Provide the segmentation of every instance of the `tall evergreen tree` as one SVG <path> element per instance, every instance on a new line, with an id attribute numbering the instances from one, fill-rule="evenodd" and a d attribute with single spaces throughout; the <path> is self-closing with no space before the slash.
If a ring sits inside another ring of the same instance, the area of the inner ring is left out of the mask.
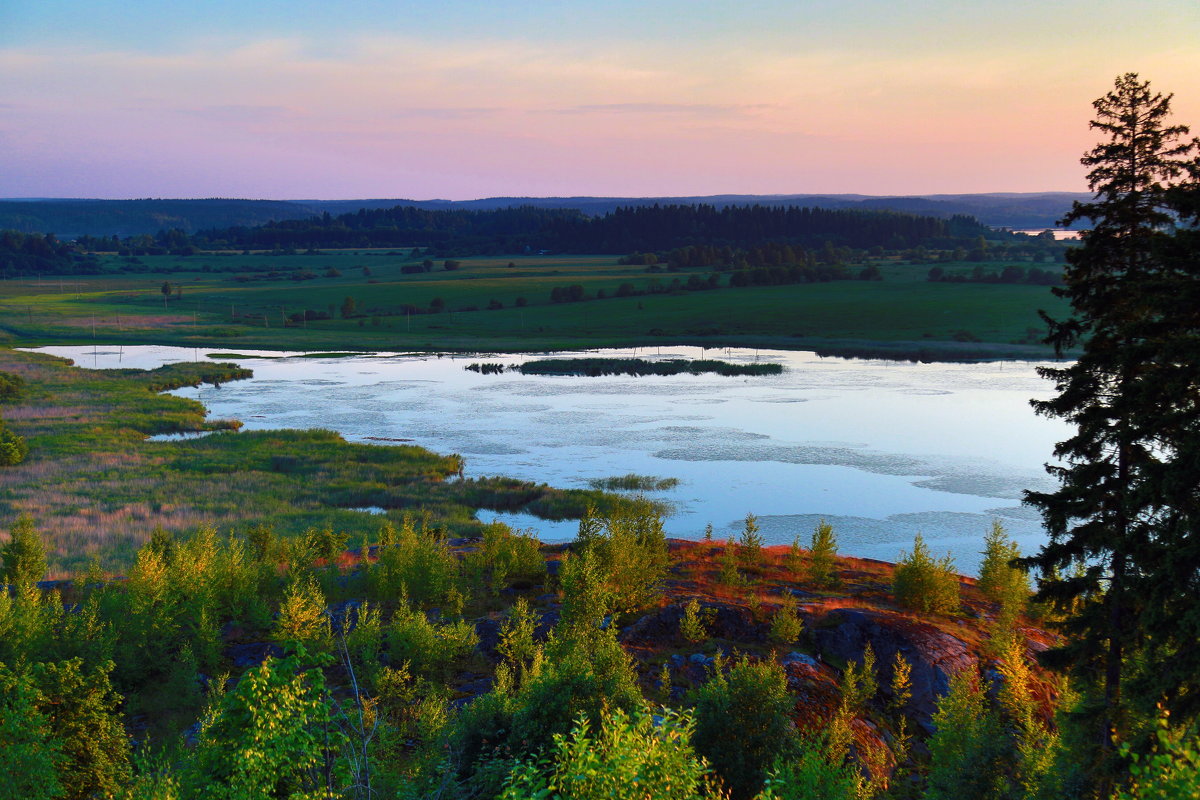
<path id="1" fill-rule="evenodd" d="M 1173 237 L 1176 218 L 1168 202 L 1197 147 L 1184 126 L 1168 124 L 1171 96 L 1152 92 L 1148 83 L 1129 73 L 1117 78 L 1114 89 L 1093 103 L 1097 118 L 1090 124 L 1107 138 L 1082 158 L 1094 196 L 1093 202 L 1075 205 L 1063 224 L 1089 218 L 1093 225 L 1069 256 L 1063 286 L 1053 291 L 1071 302 L 1072 314 L 1061 321 L 1046 317 L 1049 339 L 1059 353 L 1079 345 L 1079 359 L 1067 366 L 1040 370 L 1057 385 L 1057 397 L 1032 403 L 1039 414 L 1063 419 L 1075 426 L 1075 433 L 1056 447 L 1057 464 L 1046 468 L 1061 484 L 1054 492 L 1027 492 L 1026 501 L 1041 510 L 1051 541 L 1036 555 L 1021 561 L 1043 573 L 1037 598 L 1074 611 L 1065 621 L 1066 643 L 1048 654 L 1049 663 L 1074 672 L 1099 690 L 1097 742 L 1111 753 L 1126 703 L 1121 687 L 1131 655 L 1152 641 L 1173 642 L 1173 623 L 1151 608 L 1179 591 L 1195 599 L 1198 582 L 1195 558 L 1173 586 L 1165 586 L 1164 550 L 1172 544 L 1195 541 L 1198 414 L 1196 399 L 1200 384 L 1196 326 L 1179 331 L 1180 314 L 1196 311 L 1179 308 L 1174 298 L 1194 292 L 1200 274 L 1193 261 L 1169 269 L 1162 258 L 1164 243 Z M 1195 671 L 1161 691 L 1175 694 L 1197 678 Z M 1151 631 L 1146 624 L 1153 618 L 1165 627 Z"/>

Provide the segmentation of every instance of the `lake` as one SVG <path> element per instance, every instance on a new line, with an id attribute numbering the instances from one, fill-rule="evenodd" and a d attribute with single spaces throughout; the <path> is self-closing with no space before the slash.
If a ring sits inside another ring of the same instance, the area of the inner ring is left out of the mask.
<path id="1" fill-rule="evenodd" d="M 669 535 L 698 539 L 709 522 L 718 537 L 736 535 L 747 513 L 755 513 L 768 544 L 789 544 L 799 533 L 804 543 L 821 518 L 833 523 L 842 553 L 894 561 L 920 530 L 936 555 L 951 551 L 960 572 L 975 572 L 984 534 L 998 518 L 1028 553 L 1046 539 L 1037 514 L 1019 504 L 1022 489 L 1054 487 L 1041 466 L 1069 431 L 1063 422 L 1036 417 L 1027 401 L 1053 393 L 1031 363 L 933 364 L 823 358 L 807 352 L 667 347 L 590 351 L 586 355 L 649 358 L 718 358 L 737 363 L 761 361 L 782 364 L 781 375 L 748 378 L 707 375 L 574 377 L 477 374 L 464 366 L 481 360 L 509 365 L 536 358 L 580 356 L 575 353 L 470 356 L 386 353 L 330 358 L 254 352 L 231 359 L 255 371 L 253 379 L 174 392 L 203 402 L 215 417 L 240 419 L 248 429 L 325 427 L 352 441 L 402 441 L 465 456 L 467 476 L 504 475 L 567 487 L 586 487 L 589 480 L 629 473 L 679 479 L 678 487 L 650 495 L 673 505 L 665 526 Z M 39 348 L 91 368 L 152 367 L 175 361 L 204 360 L 208 351 L 174 347 L 87 347 Z M 479 516 L 535 529 L 545 542 L 572 539 L 576 525 L 483 511 Z"/>

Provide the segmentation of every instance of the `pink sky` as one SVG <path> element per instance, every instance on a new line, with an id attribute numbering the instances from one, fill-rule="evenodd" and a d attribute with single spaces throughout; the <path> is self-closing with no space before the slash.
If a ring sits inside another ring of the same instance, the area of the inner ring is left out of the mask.
<path id="1" fill-rule="evenodd" d="M 925 28 L 906 18 L 863 34 L 750 40 L 743 30 L 724 39 L 719 30 L 647 43 L 615 35 L 542 37 L 510 32 L 457 34 L 433 28 L 424 35 L 355 29 L 320 38 L 300 30 L 277 36 L 222 33 L 172 40 L 170 48 L 116 39 L 63 42 L 26 33 L 0 40 L 0 196 L 349 198 L 354 197 L 468 198 L 495 195 L 679 195 L 729 193 L 910 193 L 1084 190 L 1080 154 L 1097 140 L 1087 127 L 1093 99 L 1108 89 L 1117 73 L 1134 70 L 1176 96 L 1176 118 L 1200 125 L 1200 29 L 1185 16 L 1152 40 L 1139 29 L 1073 31 L 1070 25 L 1022 33 L 998 18 L 996 35 Z M 1166 3 L 1175 15 L 1188 4 Z"/>

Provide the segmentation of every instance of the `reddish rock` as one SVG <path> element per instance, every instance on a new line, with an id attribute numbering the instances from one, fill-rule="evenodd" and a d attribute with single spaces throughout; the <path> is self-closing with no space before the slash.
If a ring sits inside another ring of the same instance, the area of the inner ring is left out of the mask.
<path id="1" fill-rule="evenodd" d="M 899 613 L 884 610 L 841 608 L 805 621 L 819 651 L 827 659 L 861 662 L 868 641 L 875 652 L 881 693 L 887 696 L 892 675 L 891 663 L 898 651 L 911 665 L 912 698 L 908 710 L 928 734 L 932 732 L 931 718 L 936 709 L 938 699 L 948 691 L 951 676 L 963 668 L 977 666 L 978 659 L 966 642 L 934 626 Z"/>

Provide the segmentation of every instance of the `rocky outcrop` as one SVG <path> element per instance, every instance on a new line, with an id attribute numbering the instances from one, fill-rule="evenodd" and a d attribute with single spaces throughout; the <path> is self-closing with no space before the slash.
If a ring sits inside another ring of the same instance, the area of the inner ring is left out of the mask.
<path id="1" fill-rule="evenodd" d="M 928 734 L 932 732 L 931 718 L 936 709 L 938 699 L 948 691 L 950 677 L 962 668 L 977 667 L 978 659 L 966 642 L 929 623 L 918 621 L 900 613 L 883 610 L 842 608 L 829 611 L 807 620 L 806 625 L 818 650 L 825 659 L 843 662 L 860 662 L 869 642 L 875 653 L 881 694 L 888 695 L 894 657 L 898 651 L 911 665 L 912 698 L 908 707 L 913 718 Z"/>

